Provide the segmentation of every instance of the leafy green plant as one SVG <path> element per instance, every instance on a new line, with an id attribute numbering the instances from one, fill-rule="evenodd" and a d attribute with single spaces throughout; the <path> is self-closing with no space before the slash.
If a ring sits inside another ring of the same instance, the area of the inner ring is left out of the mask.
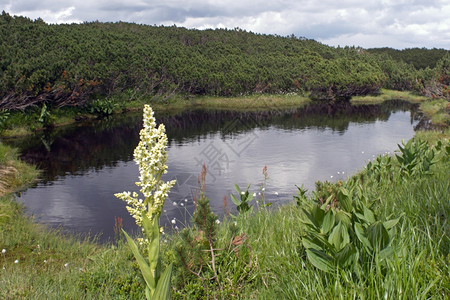
<path id="1" fill-rule="evenodd" d="M 51 127 L 53 124 L 56 118 L 54 115 L 53 116 L 45 103 L 44 103 L 41 109 L 38 121 L 44 125 L 44 127 Z"/>
<path id="2" fill-rule="evenodd" d="M 375 160 L 368 163 L 365 168 L 366 174 L 375 180 L 375 182 L 379 182 L 386 181 L 391 182 L 397 176 L 394 172 L 394 162 L 391 156 L 383 155 L 378 155 Z"/>
<path id="3" fill-rule="evenodd" d="M 92 101 L 91 105 L 89 106 L 91 107 L 90 111 L 100 117 L 105 117 L 109 116 L 113 114 L 115 109 L 118 107 L 118 104 L 114 102 L 111 98 L 108 98 L 104 99 L 99 99 Z"/>
<path id="4" fill-rule="evenodd" d="M 326 272 L 334 272 L 337 267 L 351 270 L 358 275 L 362 268 L 371 264 L 377 256 L 382 260 L 390 256 L 394 250 L 391 245 L 392 237 L 395 233 L 395 225 L 399 222 L 400 218 L 385 220 L 376 215 L 372 208 L 375 203 L 364 198 L 361 185 L 356 185 L 349 188 L 341 186 L 337 195 L 337 202 L 332 205 L 333 195 L 329 196 L 325 203 L 314 204 L 309 208 L 303 210 L 305 217 L 302 221 L 306 226 L 305 233 L 302 239 L 303 246 L 305 247 L 308 260 L 317 268 Z"/>
<path id="5" fill-rule="evenodd" d="M 167 146 L 167 138 L 164 125 L 160 124 L 156 129 L 156 121 L 153 115 L 153 111 L 150 106 L 145 105 L 144 110 L 144 128 L 140 133 L 140 141 L 134 152 L 134 157 L 139 166 L 140 176 L 140 181 L 135 184 L 142 187 L 140 191 L 145 197 L 144 201 L 138 198 L 139 195 L 135 192 L 131 195 L 130 192 L 118 193 L 114 195 L 128 203 L 127 209 L 142 229 L 145 239 L 141 239 L 141 243 L 146 246 L 147 259 L 145 259 L 140 249 L 136 243 L 126 232 L 122 230 L 133 253 L 137 261 L 147 286 L 145 292 L 147 299 L 170 299 L 170 281 L 172 269 L 172 264 L 162 272 L 160 252 L 160 233 L 159 220 L 165 200 L 171 187 L 177 182 L 175 180 L 163 182 L 160 177 L 167 172 L 167 154 L 165 149 Z"/>
<path id="6" fill-rule="evenodd" d="M 239 199 L 234 196 L 233 194 L 229 194 L 233 202 L 237 207 L 237 210 L 239 214 L 244 214 L 253 212 L 253 208 L 250 204 L 253 198 L 253 194 L 249 193 L 250 183 L 247 187 L 245 191 L 241 191 L 241 190 L 237 184 L 234 185 L 236 191 L 237 191 Z"/>
<path id="7" fill-rule="evenodd" d="M 10 114 L 7 110 L 2 109 L 1 111 L 0 109 L 0 131 L 4 129 L 6 126 L 6 124 Z"/>
<path id="8" fill-rule="evenodd" d="M 434 159 L 435 155 L 434 149 L 429 146 L 428 142 L 422 141 L 415 141 L 414 139 L 410 139 L 406 144 L 398 145 L 401 155 L 396 154 L 396 157 L 401 166 L 400 172 L 407 177 L 425 174 L 431 175 L 430 167 L 435 163 Z"/>
<path id="9" fill-rule="evenodd" d="M 305 188 L 304 187 L 303 183 L 300 187 L 296 185 L 297 189 L 298 189 L 297 193 L 298 194 L 293 196 L 295 201 L 296 201 L 297 205 L 300 206 L 307 200 L 307 198 L 306 194 L 308 190 Z"/>

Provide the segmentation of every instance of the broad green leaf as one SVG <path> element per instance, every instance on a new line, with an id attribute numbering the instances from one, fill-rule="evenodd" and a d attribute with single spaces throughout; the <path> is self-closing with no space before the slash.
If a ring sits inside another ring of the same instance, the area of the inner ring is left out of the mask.
<path id="1" fill-rule="evenodd" d="M 315 205 L 311 211 L 311 215 L 314 219 L 318 227 L 320 227 L 320 224 L 322 224 L 325 213 L 326 212 L 319 207 L 320 206 Z"/>
<path id="2" fill-rule="evenodd" d="M 322 226 L 321 227 L 321 232 L 325 234 L 326 234 L 334 227 L 335 221 L 335 217 L 332 209 L 330 209 L 325 215 Z"/>
<path id="3" fill-rule="evenodd" d="M 359 223 L 355 223 L 354 225 L 354 229 L 357 236 L 360 241 L 367 249 L 372 250 L 373 248 L 370 242 L 367 238 L 364 233 L 364 230 L 361 224 Z"/>
<path id="4" fill-rule="evenodd" d="M 234 184 L 235 190 L 239 193 L 237 194 L 241 195 L 241 191 L 238 185 L 236 184 Z"/>
<path id="5" fill-rule="evenodd" d="M 303 223 L 312 225 L 315 229 L 319 228 L 319 226 L 315 219 L 307 210 L 303 209 L 302 209 L 308 220 L 302 220 Z M 309 223 L 308 221 L 309 219 Z"/>
<path id="6" fill-rule="evenodd" d="M 157 282 L 159 275 L 159 270 L 158 266 L 159 262 L 159 251 L 160 243 L 159 239 L 155 239 L 151 241 L 149 241 L 148 252 L 148 256 L 150 271 L 151 269 L 154 273 L 155 279 Z"/>
<path id="7" fill-rule="evenodd" d="M 337 261 L 339 266 L 344 267 L 348 266 L 356 262 L 357 258 L 357 252 L 355 247 L 351 244 L 347 244 L 342 250 L 337 253 L 336 253 L 335 257 Z"/>
<path id="8" fill-rule="evenodd" d="M 347 212 L 352 212 L 353 208 L 353 199 L 352 201 L 353 195 L 353 191 L 351 190 L 349 190 L 343 187 L 341 187 L 338 194 L 338 200 L 343 209 Z"/>
<path id="9" fill-rule="evenodd" d="M 353 213 L 362 221 L 366 222 L 364 223 L 369 223 L 368 221 L 363 214 L 357 212 Z"/>
<path id="10" fill-rule="evenodd" d="M 167 299 L 171 299 L 171 291 L 170 287 L 171 281 L 172 263 L 169 267 L 167 267 L 163 273 L 158 281 L 157 286 L 152 298 L 157 300 L 161 299 L 162 300 Z"/>
<path id="11" fill-rule="evenodd" d="M 312 231 L 310 232 L 309 232 L 308 236 L 303 237 L 302 241 L 305 248 L 314 248 L 318 250 L 328 249 L 332 249 L 333 247 L 324 236 L 318 233 Z"/>
<path id="12" fill-rule="evenodd" d="M 336 222 L 341 222 L 345 225 L 350 226 L 351 224 L 351 215 L 348 213 L 342 210 L 338 210 L 336 211 L 335 212 L 336 218 Z"/>
<path id="13" fill-rule="evenodd" d="M 122 231 L 124 234 L 126 238 L 130 248 L 136 259 L 140 268 L 142 274 L 147 285 L 150 289 L 151 291 L 154 290 L 155 286 L 156 286 L 154 277 L 147 263 L 140 253 L 138 248 L 136 244 L 132 238 L 122 229 Z"/>
<path id="14" fill-rule="evenodd" d="M 383 250 L 379 252 L 379 257 L 382 261 L 383 260 L 391 256 L 392 256 L 392 255 L 394 251 L 393 247 L 390 246 L 383 249 Z"/>
<path id="15" fill-rule="evenodd" d="M 365 211 L 363 211 L 365 219 L 370 223 L 374 223 L 376 221 L 374 213 L 368 208 L 363 204 L 362 204 L 363 206 L 363 210 Z"/>
<path id="16" fill-rule="evenodd" d="M 236 199 L 236 197 L 232 194 L 230 194 L 232 200 L 235 205 L 240 205 L 241 203 L 241 201 Z"/>
<path id="17" fill-rule="evenodd" d="M 350 241 L 348 232 L 346 226 L 341 223 L 343 222 L 339 222 L 339 224 L 335 227 L 334 228 L 330 234 L 328 240 L 330 244 L 334 245 L 334 246 L 338 252 L 339 251 L 346 246 L 349 242 Z"/>
<path id="18" fill-rule="evenodd" d="M 395 226 L 399 221 L 401 217 L 401 216 L 398 218 L 394 219 L 383 222 L 384 228 L 385 226 L 386 230 L 388 230 Z"/>
<path id="19" fill-rule="evenodd" d="M 321 270 L 326 272 L 330 272 L 334 270 L 335 269 L 334 260 L 333 258 L 322 251 L 321 251 L 314 249 L 307 249 L 306 251 L 308 260 L 317 268 Z"/>
<path id="20" fill-rule="evenodd" d="M 383 249 L 388 245 L 390 240 L 389 235 L 386 229 L 381 222 L 378 221 L 373 224 L 367 228 L 367 237 L 373 247 L 379 251 Z"/>
<path id="21" fill-rule="evenodd" d="M 252 202 L 251 201 L 253 198 L 254 197 L 253 194 L 249 193 L 251 194 L 248 194 L 246 201 L 248 202 Z"/>
<path id="22" fill-rule="evenodd" d="M 306 250 L 307 249 L 312 249 L 321 250 L 323 249 L 323 245 L 318 244 L 316 240 L 305 237 L 303 238 L 302 239 L 302 243 Z"/>

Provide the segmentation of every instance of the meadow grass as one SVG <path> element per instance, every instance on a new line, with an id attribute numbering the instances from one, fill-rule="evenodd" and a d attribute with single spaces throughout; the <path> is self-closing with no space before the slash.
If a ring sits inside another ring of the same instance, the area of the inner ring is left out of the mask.
<path id="1" fill-rule="evenodd" d="M 420 106 L 421 111 L 429 118 L 430 118 L 432 123 L 436 125 L 446 126 L 450 126 L 450 106 L 449 102 L 444 99 L 436 99 L 430 100 L 422 102 Z"/>
<path id="2" fill-rule="evenodd" d="M 382 89 L 380 94 L 378 95 L 357 96 L 353 97 L 350 102 L 353 104 L 379 104 L 385 101 L 390 100 L 402 100 L 407 101 L 413 103 L 419 103 L 430 99 L 424 96 L 419 95 L 409 91 L 402 91 Z"/>

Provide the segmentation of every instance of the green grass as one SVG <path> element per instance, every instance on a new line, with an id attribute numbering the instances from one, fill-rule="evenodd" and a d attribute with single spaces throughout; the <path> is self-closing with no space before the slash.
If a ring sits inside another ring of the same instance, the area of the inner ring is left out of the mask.
<path id="1" fill-rule="evenodd" d="M 448 101 L 444 99 L 435 99 L 422 102 L 420 107 L 421 111 L 423 111 L 426 116 L 430 118 L 432 123 L 436 125 L 446 126 L 450 126 L 450 106 Z"/>
<path id="2" fill-rule="evenodd" d="M 4 195 L 25 187 L 30 184 L 35 180 L 39 173 L 39 171 L 33 166 L 28 165 L 25 163 L 17 159 L 17 149 L 12 148 L 7 146 L 0 142 L 0 196 Z"/>
<path id="3" fill-rule="evenodd" d="M 383 102 L 387 100 L 401 100 L 408 101 L 414 103 L 418 103 L 427 100 L 428 98 L 414 93 L 409 91 L 402 91 L 390 90 L 382 89 L 380 95 L 376 95 L 374 96 L 370 95 L 366 96 L 359 96 L 351 98 L 351 103 L 356 104 L 378 104 Z"/>
<path id="4" fill-rule="evenodd" d="M 276 108 L 293 107 L 297 107 L 309 102 L 311 101 L 306 97 L 297 94 L 275 95 L 268 95 L 263 94 L 259 95 L 251 95 L 236 97 L 214 97 L 208 96 L 192 98 L 191 102 L 192 106 L 214 109 L 235 110 L 270 110 Z"/>

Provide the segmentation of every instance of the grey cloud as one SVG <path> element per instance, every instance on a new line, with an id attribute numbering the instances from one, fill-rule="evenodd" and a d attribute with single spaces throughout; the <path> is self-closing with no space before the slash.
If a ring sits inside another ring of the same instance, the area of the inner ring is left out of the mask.
<path id="1" fill-rule="evenodd" d="M 450 5 L 445 0 L 386 0 L 382 1 L 376 0 L 345 0 L 341 1 L 329 0 L 316 1 L 310 0 L 276 0 L 272 1 L 260 0 L 236 1 L 210 0 L 168 0 L 164 1 L 146 0 L 92 0 L 88 1 L 74 0 L 65 1 L 49 0 L 20 0 L 14 1 L 0 0 L 0 10 L 6 9 L 10 14 L 25 14 L 30 17 L 41 17 L 47 22 L 84 21 L 124 21 L 145 24 L 161 24 L 183 26 L 191 28 L 239 27 L 253 32 L 286 35 L 293 34 L 323 41 L 334 41 L 360 38 L 362 43 L 380 42 L 379 46 L 390 46 L 382 41 L 400 41 L 404 44 L 426 47 L 442 46 L 449 48 L 445 43 L 450 40 L 450 30 L 445 11 L 449 13 Z M 431 32 L 434 25 L 436 34 Z"/>

